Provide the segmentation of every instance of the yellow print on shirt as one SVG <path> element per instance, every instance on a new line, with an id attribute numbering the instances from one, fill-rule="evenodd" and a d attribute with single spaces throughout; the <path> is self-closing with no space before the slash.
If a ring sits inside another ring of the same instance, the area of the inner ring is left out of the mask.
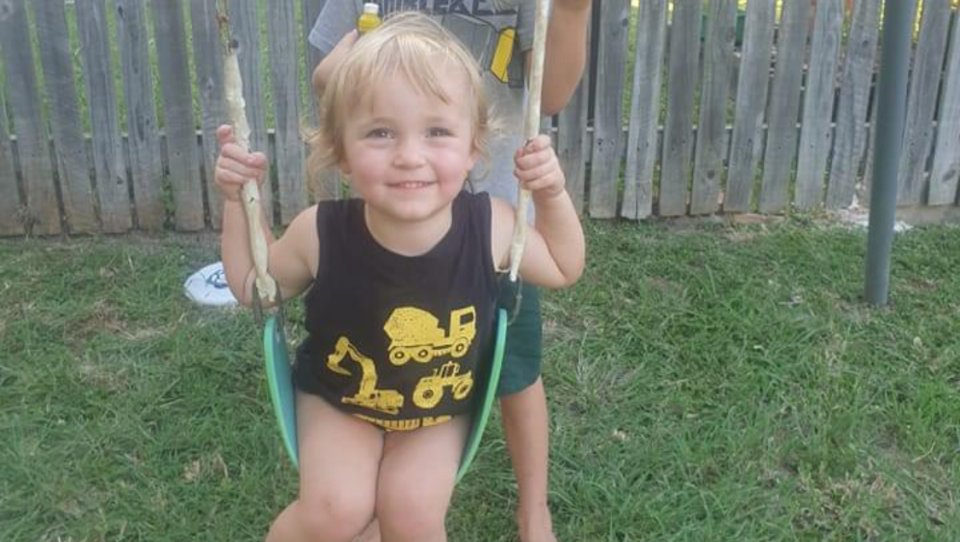
<path id="1" fill-rule="evenodd" d="M 347 355 L 361 367 L 361 379 L 357 393 L 352 396 L 346 396 L 341 399 L 341 403 L 356 405 L 389 414 L 398 414 L 404 403 L 404 396 L 395 390 L 377 389 L 377 375 L 374 361 L 360 353 L 345 336 L 341 336 L 336 343 L 334 352 L 328 356 L 327 367 L 332 371 L 338 374 L 349 376 L 351 372 L 339 366 Z"/>
<path id="2" fill-rule="evenodd" d="M 453 398 L 458 401 L 466 398 L 473 387 L 472 371 L 459 375 L 460 363 L 449 361 L 433 371 L 432 375 L 420 379 L 413 393 L 413 401 L 415 405 L 423 409 L 432 409 L 442 400 L 446 387 L 450 387 Z"/>
<path id="3" fill-rule="evenodd" d="M 473 305 L 450 312 L 449 333 L 441 327 L 440 320 L 427 311 L 414 307 L 401 307 L 394 310 L 384 326 L 384 330 L 391 341 L 389 347 L 388 358 L 393 365 L 402 366 L 412 359 L 419 363 L 427 363 L 438 356 L 449 355 L 455 358 L 461 358 L 467 353 L 472 342 L 476 335 L 476 311 Z"/>
<path id="4" fill-rule="evenodd" d="M 417 429 L 421 427 L 427 427 L 443 423 L 452 419 L 452 417 L 448 415 L 433 417 L 418 418 L 407 420 L 383 420 L 359 414 L 355 414 L 356 417 L 379 427 L 387 431 L 407 431 Z"/>

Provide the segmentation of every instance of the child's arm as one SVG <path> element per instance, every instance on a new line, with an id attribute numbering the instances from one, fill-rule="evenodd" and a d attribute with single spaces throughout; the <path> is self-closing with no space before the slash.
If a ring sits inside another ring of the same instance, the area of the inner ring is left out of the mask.
<path id="1" fill-rule="evenodd" d="M 252 289 L 256 274 L 249 244 L 248 225 L 240 198 L 240 192 L 244 182 L 249 179 L 255 179 L 259 184 L 263 181 L 266 170 L 266 157 L 261 153 L 250 153 L 236 145 L 232 127 L 222 125 L 217 132 L 221 152 L 216 164 L 215 180 L 224 197 L 224 206 L 221 241 L 221 249 L 227 281 L 232 293 L 244 305 L 250 306 L 253 299 Z M 268 225 L 264 219 L 258 227 L 262 228 L 268 244 L 268 270 L 279 286 L 282 298 L 287 299 L 296 296 L 309 286 L 313 276 L 312 269 L 316 269 L 318 252 L 316 248 L 315 207 L 311 207 L 296 217 L 281 238 L 275 241 Z"/>
<path id="2" fill-rule="evenodd" d="M 544 54 L 543 90 L 541 97 L 541 111 L 543 115 L 553 115 L 559 112 L 568 102 L 576 89 L 584 69 L 587 46 L 587 31 L 591 14 L 591 0 L 554 0 L 550 14 Z M 526 53 L 526 64 L 528 71 L 532 63 L 532 51 Z"/>
<path id="3" fill-rule="evenodd" d="M 515 175 L 524 188 L 531 190 L 536 214 L 535 227 L 528 231 L 524 254 L 520 267 L 520 274 L 525 281 L 542 287 L 557 288 L 568 286 L 576 282 L 583 270 L 585 258 L 585 243 L 582 228 L 571 199 L 565 189 L 565 178 L 547 135 L 540 135 L 517 152 Z M 495 198 L 492 202 L 493 241 L 494 259 L 500 269 L 509 268 L 509 245 L 516 214 L 510 204 Z"/>

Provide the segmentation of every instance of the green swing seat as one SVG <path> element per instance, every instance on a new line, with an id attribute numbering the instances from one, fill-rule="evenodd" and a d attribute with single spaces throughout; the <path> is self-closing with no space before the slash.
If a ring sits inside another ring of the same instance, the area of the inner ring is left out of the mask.
<path id="1" fill-rule="evenodd" d="M 271 398 L 282 440 L 293 465 L 298 468 L 298 450 L 296 426 L 296 401 L 291 371 L 291 362 L 288 347 L 282 326 L 276 315 L 271 315 L 266 321 L 263 340 L 266 369 Z M 458 483 L 468 469 L 476 454 L 494 402 L 502 364 L 508 319 L 506 310 L 500 308 L 497 315 L 495 344 L 487 381 L 479 390 L 482 395 L 473 419 L 470 433 L 467 439 L 458 470 L 456 479 Z"/>

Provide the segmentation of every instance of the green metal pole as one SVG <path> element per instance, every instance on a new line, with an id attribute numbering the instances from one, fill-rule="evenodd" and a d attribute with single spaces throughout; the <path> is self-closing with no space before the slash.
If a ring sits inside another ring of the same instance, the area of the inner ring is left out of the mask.
<path id="1" fill-rule="evenodd" d="M 893 241 L 897 191 L 897 180 L 901 151 L 906 101 L 907 78 L 912 36 L 911 29 L 917 2 L 905 0 L 885 0 L 884 7 L 881 66 L 878 85 L 877 132 L 875 144 L 873 176 L 869 220 L 866 264 L 865 297 L 870 304 L 882 306 L 888 303 L 891 250 Z"/>

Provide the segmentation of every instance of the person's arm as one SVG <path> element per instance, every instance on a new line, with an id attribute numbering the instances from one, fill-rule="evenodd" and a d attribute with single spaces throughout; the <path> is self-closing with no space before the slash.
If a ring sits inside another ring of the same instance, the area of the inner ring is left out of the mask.
<path id="1" fill-rule="evenodd" d="M 515 175 L 525 189 L 531 190 L 536 213 L 535 227 L 528 230 L 524 254 L 520 266 L 520 275 L 529 283 L 548 288 L 559 288 L 571 285 L 578 280 L 583 271 L 585 259 L 585 242 L 581 224 L 572 201 L 565 189 L 565 178 L 547 135 L 540 135 L 517 153 Z M 496 199 L 492 199 L 494 259 L 500 269 L 509 268 L 509 245 L 516 214 L 510 204 Z"/>
<path id="2" fill-rule="evenodd" d="M 315 21 L 308 36 L 308 41 L 321 55 L 321 61 L 314 69 L 311 75 L 311 82 L 315 91 L 321 95 L 333 70 L 339 62 L 335 57 L 333 62 L 327 62 L 330 58 L 349 36 L 353 34 L 352 42 L 357 36 L 355 31 L 360 5 L 354 0 L 328 0 Z"/>
<path id="3" fill-rule="evenodd" d="M 587 35 L 591 12 L 591 0 L 553 0 L 546 36 L 542 93 L 541 98 L 541 113 L 547 116 L 556 114 L 566 106 L 580 81 L 585 65 L 587 49 Z M 532 63 L 532 51 L 526 51 L 525 64 L 528 73 Z"/>
<path id="4" fill-rule="evenodd" d="M 359 37 L 359 33 L 355 30 L 348 31 L 337 44 L 318 64 L 314 70 L 311 79 L 314 90 L 318 96 L 322 96 L 324 90 L 335 68 L 339 65 L 343 58 L 356 42 Z"/>
<path id="5" fill-rule="evenodd" d="M 214 179 L 224 198 L 224 204 L 221 239 L 221 253 L 228 285 L 233 294 L 242 305 L 249 306 L 253 300 L 253 285 L 256 277 L 249 239 L 247 218 L 240 199 L 242 185 L 250 178 L 262 183 L 266 170 L 266 157 L 261 153 L 250 153 L 236 145 L 232 127 L 222 126 L 216 131 L 221 149 L 216 165 Z M 319 252 L 316 248 L 315 207 L 311 207 L 296 217 L 282 237 L 275 241 L 266 220 L 262 218 L 260 226 L 267 241 L 268 255 L 268 271 L 276 282 L 284 299 L 295 297 L 310 285 L 313 275 L 312 269 L 316 269 L 315 255 Z"/>

